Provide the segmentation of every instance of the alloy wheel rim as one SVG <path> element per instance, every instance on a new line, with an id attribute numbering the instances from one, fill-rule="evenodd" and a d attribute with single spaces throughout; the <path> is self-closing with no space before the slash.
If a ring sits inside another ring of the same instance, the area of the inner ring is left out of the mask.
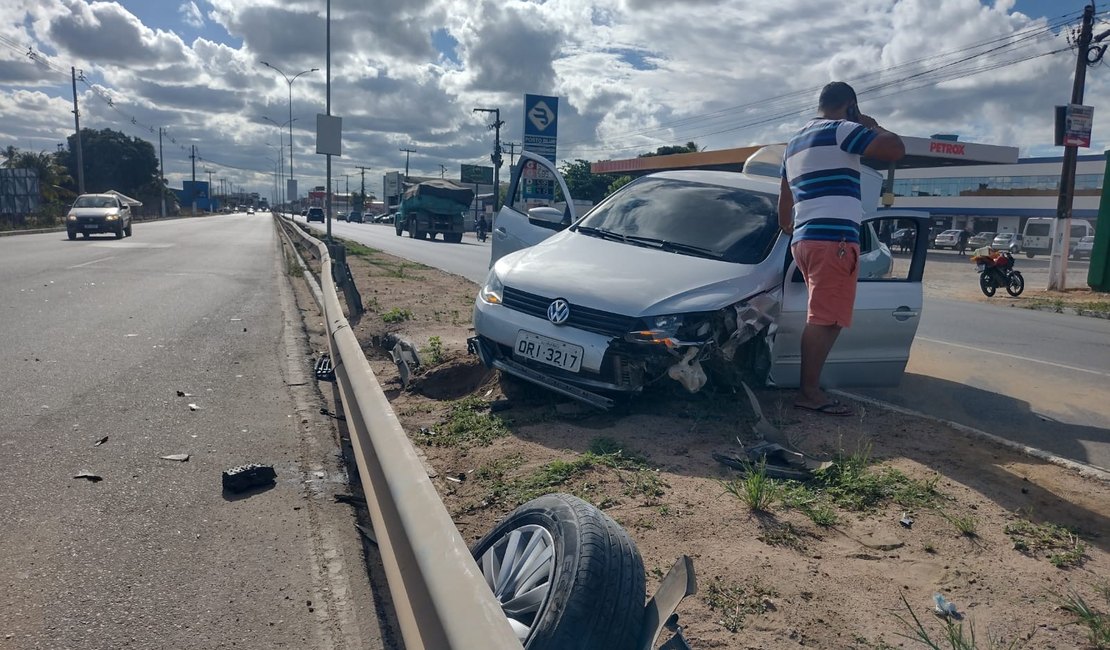
<path id="1" fill-rule="evenodd" d="M 550 533 L 541 526 L 529 524 L 514 529 L 506 533 L 485 551 L 481 558 L 481 568 L 487 583 L 496 597 L 517 637 L 522 643 L 528 639 L 535 627 L 538 618 L 549 598 L 555 571 L 555 555 L 554 542 Z"/>

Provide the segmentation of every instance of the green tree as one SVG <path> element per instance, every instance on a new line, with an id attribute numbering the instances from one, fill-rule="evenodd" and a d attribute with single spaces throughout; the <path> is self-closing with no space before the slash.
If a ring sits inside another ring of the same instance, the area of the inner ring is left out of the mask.
<path id="1" fill-rule="evenodd" d="M 628 175 L 623 175 L 613 180 L 608 186 L 607 191 L 607 195 L 613 194 L 622 187 L 633 181 L 633 177 Z"/>
<path id="2" fill-rule="evenodd" d="M 145 140 L 130 137 L 123 133 L 109 129 L 97 130 L 81 129 L 85 178 L 85 191 L 92 193 L 114 190 L 146 202 L 158 200 L 164 186 L 159 173 L 157 156 L 153 145 Z M 68 138 L 69 148 L 61 154 L 70 176 L 76 178 L 75 135 Z"/>
<path id="3" fill-rule="evenodd" d="M 0 151 L 0 156 L 3 156 L 4 160 L 2 166 L 6 168 L 14 168 L 14 163 L 20 152 L 20 150 L 13 145 L 9 145 Z"/>
<path id="4" fill-rule="evenodd" d="M 610 175 L 600 174 L 594 174 L 591 170 L 591 164 L 588 160 L 578 159 L 572 162 L 565 161 L 559 169 L 573 198 L 577 200 L 587 200 L 596 204 L 609 194 L 608 189 L 613 179 Z"/>
<path id="5" fill-rule="evenodd" d="M 686 153 L 695 153 L 699 151 L 698 146 L 692 140 L 684 145 L 679 145 L 665 146 L 657 148 L 655 152 L 641 154 L 637 157 L 647 157 Z"/>

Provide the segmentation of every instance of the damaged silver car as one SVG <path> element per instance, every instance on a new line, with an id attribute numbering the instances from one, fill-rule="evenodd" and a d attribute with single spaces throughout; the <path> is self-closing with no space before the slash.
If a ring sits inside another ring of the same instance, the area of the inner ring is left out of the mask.
<path id="1" fill-rule="evenodd" d="M 614 394 L 635 393 L 656 382 L 673 381 L 694 393 L 710 382 L 798 385 L 800 336 L 805 321 L 806 289 L 789 253 L 789 238 L 779 231 L 776 214 L 778 178 L 758 174 L 700 170 L 662 172 L 636 179 L 577 220 L 571 200 L 563 210 L 526 203 L 522 175 L 557 182 L 563 198 L 571 196 L 562 178 L 547 160 L 526 152 L 512 174 L 509 200 L 494 221 L 492 268 L 475 302 L 472 346 L 486 365 L 604 409 L 612 406 Z M 923 213 L 885 211 L 872 216 L 914 230 L 914 255 L 897 263 L 877 237 L 874 223 L 866 222 L 861 230 L 860 278 L 853 326 L 843 333 L 826 366 L 823 382 L 829 386 L 897 384 L 906 364 L 922 306 L 921 283 L 928 219 Z M 864 172 L 865 200 L 878 204 L 879 174 Z"/>

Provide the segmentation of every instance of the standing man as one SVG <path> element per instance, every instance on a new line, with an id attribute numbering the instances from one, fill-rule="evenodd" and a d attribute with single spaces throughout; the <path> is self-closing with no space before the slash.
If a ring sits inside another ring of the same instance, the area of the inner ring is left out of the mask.
<path id="1" fill-rule="evenodd" d="M 958 238 L 958 251 L 960 256 L 965 256 L 966 251 L 971 234 L 970 226 L 965 226 L 963 230 L 960 231 Z"/>
<path id="2" fill-rule="evenodd" d="M 824 87 L 819 98 L 818 115 L 789 140 L 784 158 L 778 206 L 779 225 L 793 240 L 791 250 L 809 290 L 807 322 L 801 340 L 801 386 L 794 406 L 828 415 L 846 416 L 853 414 L 851 409 L 828 397 L 820 387 L 820 377 L 826 359 L 842 328 L 850 326 L 854 307 L 859 259 L 859 233 L 864 207 L 861 202 L 860 175 L 861 156 L 893 163 L 905 155 L 904 144 L 899 136 L 881 128 L 873 118 L 859 112 L 855 91 L 845 82 L 831 82 Z"/>

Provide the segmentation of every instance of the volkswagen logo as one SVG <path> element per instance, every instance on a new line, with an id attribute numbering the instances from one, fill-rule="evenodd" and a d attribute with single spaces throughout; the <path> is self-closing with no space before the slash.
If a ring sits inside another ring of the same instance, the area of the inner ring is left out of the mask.
<path id="1" fill-rule="evenodd" d="M 547 311 L 547 315 L 550 322 L 556 325 L 562 325 L 568 320 L 570 313 L 570 306 L 566 300 L 560 298 L 553 301 L 549 306 Z"/>

